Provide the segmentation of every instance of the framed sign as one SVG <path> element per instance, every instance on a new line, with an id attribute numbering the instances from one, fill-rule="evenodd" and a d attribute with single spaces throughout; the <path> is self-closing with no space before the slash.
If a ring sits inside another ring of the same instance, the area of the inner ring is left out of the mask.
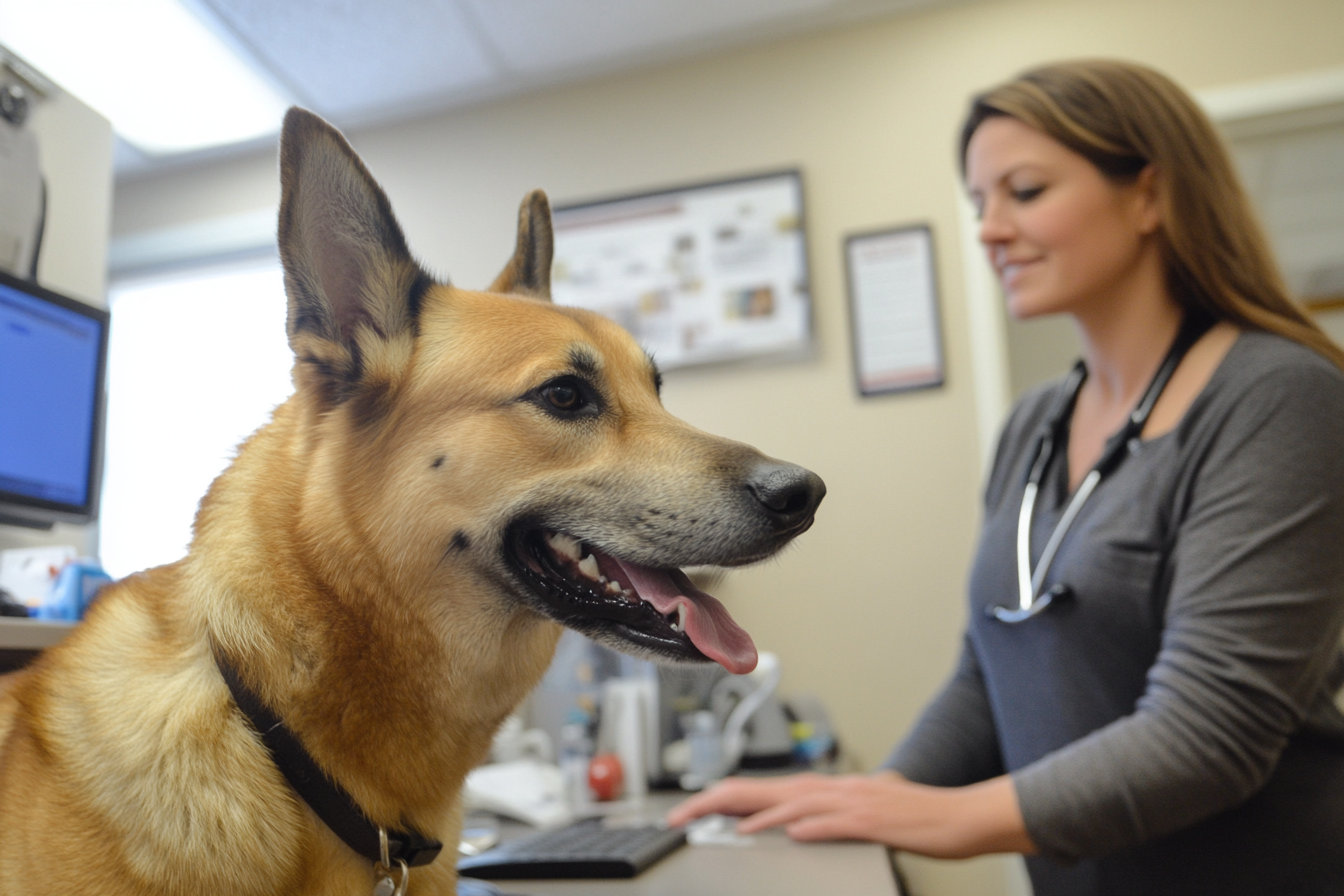
<path id="1" fill-rule="evenodd" d="M 868 396 L 940 386 L 944 383 L 943 345 L 934 268 L 934 254 L 931 230 L 927 225 L 915 225 L 847 236 L 845 249 L 856 382 L 861 395 Z"/>
<path id="2" fill-rule="evenodd" d="M 581 306 L 602 313 L 624 326 L 654 355 L 662 369 L 772 355 L 793 355 L 805 352 L 811 342 L 811 308 L 801 175 L 792 170 L 555 208 L 553 213 L 555 245 L 551 294 L 557 303 Z"/>

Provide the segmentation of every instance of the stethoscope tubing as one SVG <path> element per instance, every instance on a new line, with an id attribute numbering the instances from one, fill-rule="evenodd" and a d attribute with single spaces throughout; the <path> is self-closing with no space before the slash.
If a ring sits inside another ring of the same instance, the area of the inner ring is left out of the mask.
<path id="1" fill-rule="evenodd" d="M 1029 609 L 1039 593 L 1061 543 L 1083 505 L 1102 478 L 1100 471 L 1094 468 L 1088 474 L 1080 485 L 1048 541 L 1033 574 L 1030 570 L 1030 528 L 1038 487 L 1037 483 L 1028 483 L 1025 489 L 1018 527 L 1019 609 Z"/>
<path id="2" fill-rule="evenodd" d="M 1019 598 L 1018 607 L 994 606 L 987 608 L 989 614 L 1002 622 L 1013 624 L 1035 617 L 1056 602 L 1072 595 L 1072 589 L 1061 582 L 1043 594 L 1041 590 L 1061 544 L 1083 506 L 1104 477 L 1114 471 L 1128 451 L 1130 444 L 1141 435 L 1153 408 L 1187 351 L 1207 331 L 1212 321 L 1187 318 L 1140 400 L 1120 430 L 1107 442 L 1101 457 L 1080 484 L 1050 536 L 1034 571 L 1030 561 L 1030 538 L 1035 506 L 1040 485 L 1066 421 L 1088 372 L 1082 359 L 1076 363 L 1051 410 L 1044 433 L 1037 441 L 1024 490 L 1017 523 L 1016 546 Z"/>

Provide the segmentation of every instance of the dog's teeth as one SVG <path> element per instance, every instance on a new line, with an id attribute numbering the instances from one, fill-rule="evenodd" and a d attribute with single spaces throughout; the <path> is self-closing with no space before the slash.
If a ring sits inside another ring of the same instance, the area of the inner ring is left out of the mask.
<path id="1" fill-rule="evenodd" d="M 686 611 L 685 604 L 678 604 L 676 610 L 676 620 L 668 622 L 673 630 L 678 633 L 683 632 L 685 627 Z"/>
<path id="2" fill-rule="evenodd" d="M 578 568 L 582 574 L 591 579 L 596 580 L 599 575 L 599 566 L 594 556 L 590 554 L 582 559 L 578 564 Z"/>
<path id="3" fill-rule="evenodd" d="M 581 548 L 580 543 L 577 539 L 562 533 L 551 533 L 546 536 L 547 544 L 558 554 L 574 561 L 579 561 L 581 554 Z"/>
<path id="4" fill-rule="evenodd" d="M 612 580 L 610 581 L 606 581 L 606 589 L 610 594 L 617 595 L 624 594 L 625 590 L 621 586 L 619 582 Z"/>

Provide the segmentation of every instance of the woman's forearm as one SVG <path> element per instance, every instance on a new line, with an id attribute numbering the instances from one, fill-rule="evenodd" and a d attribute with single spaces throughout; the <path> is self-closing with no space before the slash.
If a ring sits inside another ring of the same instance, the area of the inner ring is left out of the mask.
<path id="1" fill-rule="evenodd" d="M 972 848 L 970 854 L 1013 852 L 1031 855 L 1038 850 L 1027 832 L 1012 779 L 1006 774 L 987 781 L 951 790 L 952 799 L 960 803 L 953 813 L 965 827 L 961 834 Z"/>

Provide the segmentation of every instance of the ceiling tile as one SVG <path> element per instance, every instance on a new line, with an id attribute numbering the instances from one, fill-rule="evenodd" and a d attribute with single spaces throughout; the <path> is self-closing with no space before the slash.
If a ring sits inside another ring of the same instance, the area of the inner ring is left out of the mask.
<path id="1" fill-rule="evenodd" d="M 587 0 L 578 4 L 572 0 L 460 0 L 481 26 L 482 33 L 511 70 L 523 73 L 557 71 L 615 61 L 627 62 L 645 52 L 678 48 L 692 50 L 696 41 L 736 33 L 748 34 L 753 28 L 843 4 L 843 0 L 736 0 Z"/>
<path id="2" fill-rule="evenodd" d="M 499 75 L 498 68 L 475 36 L 474 26 L 452 0 L 282 0 L 198 0 L 224 24 L 238 42 L 295 94 L 295 99 L 328 116 L 368 112 L 382 106 L 402 106 L 484 84 Z"/>

